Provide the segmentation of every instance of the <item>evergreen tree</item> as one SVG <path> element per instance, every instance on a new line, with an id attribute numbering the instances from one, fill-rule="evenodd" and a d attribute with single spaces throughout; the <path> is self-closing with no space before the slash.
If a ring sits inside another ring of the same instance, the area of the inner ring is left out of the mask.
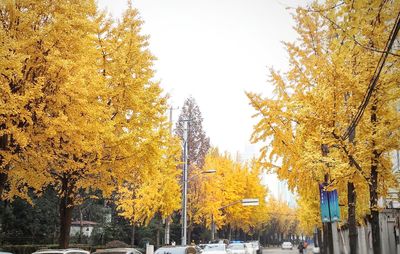
<path id="1" fill-rule="evenodd" d="M 199 168 L 203 168 L 205 157 L 210 147 L 210 141 L 205 132 L 202 125 L 203 119 L 198 105 L 193 97 L 190 97 L 185 100 L 180 116 L 176 125 L 175 134 L 183 139 L 184 131 L 184 126 L 183 121 L 188 120 L 189 131 L 188 132 L 188 143 L 189 149 L 188 158 L 190 166 L 195 166 Z"/>

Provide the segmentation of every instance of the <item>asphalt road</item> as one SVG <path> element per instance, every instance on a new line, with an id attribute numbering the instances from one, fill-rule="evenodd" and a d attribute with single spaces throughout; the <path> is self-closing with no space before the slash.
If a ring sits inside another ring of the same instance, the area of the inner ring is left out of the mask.
<path id="1" fill-rule="evenodd" d="M 297 248 L 295 248 L 292 250 L 283 250 L 280 248 L 264 248 L 262 252 L 262 254 L 297 254 L 299 253 Z M 310 248 L 309 247 L 307 254 L 311 254 L 312 252 Z"/>

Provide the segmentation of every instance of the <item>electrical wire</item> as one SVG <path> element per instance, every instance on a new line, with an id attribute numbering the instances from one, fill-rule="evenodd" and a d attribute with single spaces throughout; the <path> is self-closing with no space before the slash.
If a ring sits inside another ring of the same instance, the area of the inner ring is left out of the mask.
<path id="1" fill-rule="evenodd" d="M 395 23 L 391 31 L 388 41 L 386 42 L 385 49 L 380 58 L 372 78 L 357 112 L 346 131 L 342 136 L 342 140 L 347 139 L 354 131 L 361 119 L 369 102 L 370 99 L 375 88 L 381 72 L 385 64 L 388 55 L 390 51 L 398 33 L 400 28 L 400 12 L 399 12 L 396 19 Z"/>

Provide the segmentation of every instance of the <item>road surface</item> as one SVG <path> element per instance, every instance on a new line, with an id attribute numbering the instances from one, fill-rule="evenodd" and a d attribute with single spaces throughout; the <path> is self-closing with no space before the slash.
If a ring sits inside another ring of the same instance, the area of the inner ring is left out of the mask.
<path id="1" fill-rule="evenodd" d="M 298 254 L 299 252 L 297 248 L 295 248 L 292 250 L 283 250 L 280 248 L 264 248 L 262 252 L 262 254 Z M 312 249 L 310 248 L 307 249 L 307 254 L 312 254 Z"/>

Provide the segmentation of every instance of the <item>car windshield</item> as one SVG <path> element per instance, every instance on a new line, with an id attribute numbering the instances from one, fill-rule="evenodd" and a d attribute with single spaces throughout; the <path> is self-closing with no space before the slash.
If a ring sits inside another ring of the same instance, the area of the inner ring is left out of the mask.
<path id="1" fill-rule="evenodd" d="M 244 250 L 244 245 L 242 244 L 234 244 L 236 245 L 231 245 L 230 244 L 229 249 L 236 250 Z"/>
<path id="2" fill-rule="evenodd" d="M 223 251 L 225 250 L 225 246 L 221 244 L 222 245 L 206 245 L 206 248 L 205 246 L 204 251 Z"/>

